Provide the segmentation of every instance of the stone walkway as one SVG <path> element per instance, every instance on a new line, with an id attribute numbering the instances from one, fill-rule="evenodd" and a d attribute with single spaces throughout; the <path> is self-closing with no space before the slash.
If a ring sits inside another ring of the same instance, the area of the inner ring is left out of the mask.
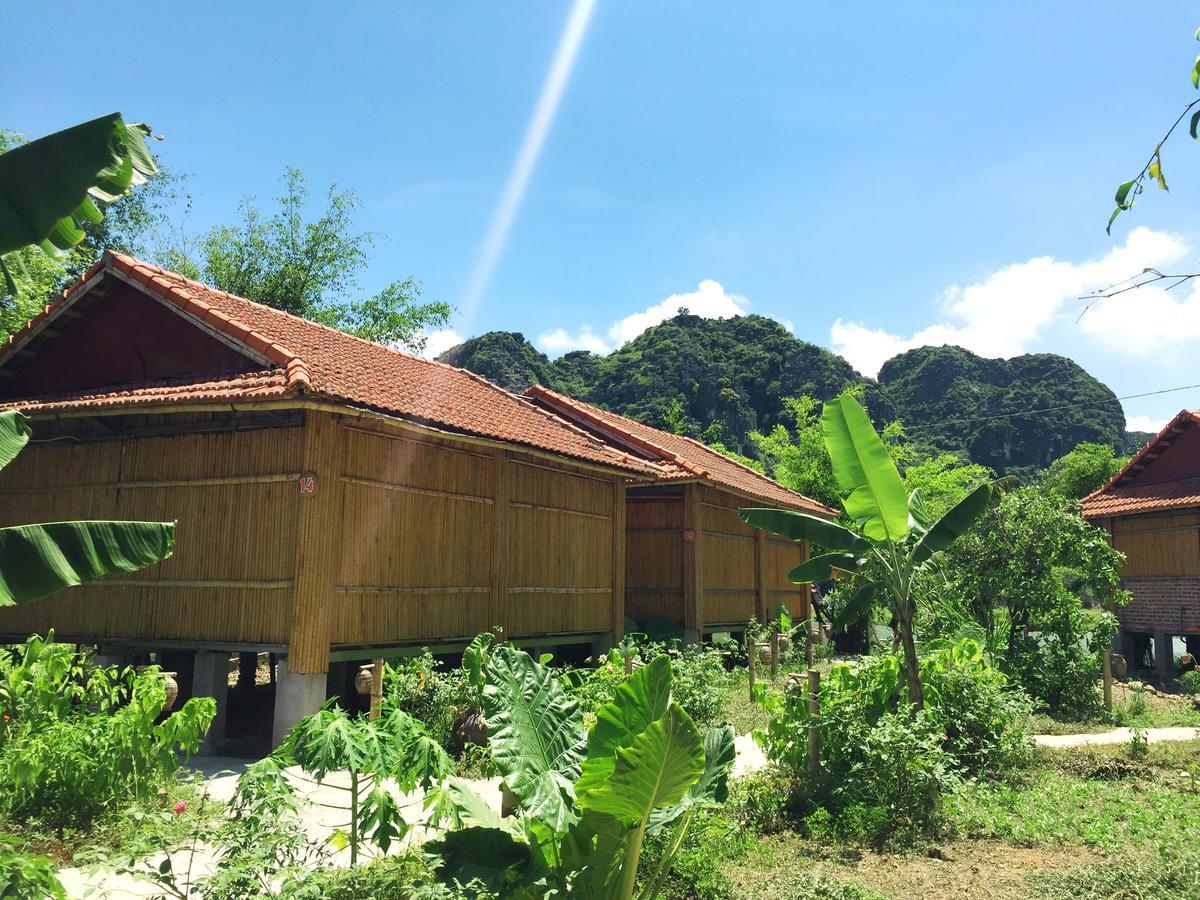
<path id="1" fill-rule="evenodd" d="M 1055 748 L 1121 744 L 1130 743 L 1134 732 L 1129 728 L 1117 728 L 1107 732 L 1058 735 L 1035 735 L 1032 740 L 1039 746 Z M 1200 728 L 1190 727 L 1165 727 L 1145 729 L 1141 730 L 1148 743 L 1154 743 L 1176 741 L 1190 741 L 1200 739 Z"/>

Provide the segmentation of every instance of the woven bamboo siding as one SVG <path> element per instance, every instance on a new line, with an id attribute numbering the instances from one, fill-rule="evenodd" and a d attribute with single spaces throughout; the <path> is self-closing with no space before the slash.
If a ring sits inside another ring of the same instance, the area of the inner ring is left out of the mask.
<path id="1" fill-rule="evenodd" d="M 509 636 L 608 631 L 613 627 L 613 504 L 618 482 L 611 477 L 596 477 L 494 451 L 360 427 L 345 428 L 342 548 L 331 637 L 333 644 L 356 645 L 465 639 L 499 624 Z"/>
<path id="2" fill-rule="evenodd" d="M 82 518 L 177 520 L 175 553 L 171 558 L 147 570 L 72 589 L 22 608 L 0 610 L 0 631 L 7 633 L 43 632 L 52 626 L 60 636 L 87 638 L 117 637 L 265 642 L 282 642 L 288 638 L 303 427 L 132 437 L 74 443 L 68 440 L 31 444 L 0 475 L 0 525 Z M 180 425 L 201 423 L 205 417 L 176 416 Z M 46 431 L 42 423 L 33 423 L 35 441 Z"/>
<path id="3" fill-rule="evenodd" d="M 467 638 L 491 626 L 489 604 L 491 554 L 488 539 L 494 516 L 492 455 L 387 433 L 376 433 L 357 427 L 344 428 L 343 507 L 342 543 L 331 637 L 334 644 L 363 644 Z"/>
<path id="4" fill-rule="evenodd" d="M 708 486 L 700 486 L 703 509 L 704 618 L 707 627 L 719 624 L 744 623 L 756 615 L 756 530 L 739 521 L 738 510 L 746 501 Z"/>
<path id="5" fill-rule="evenodd" d="M 683 526 L 683 506 L 681 498 L 645 498 L 628 492 L 626 507 L 625 616 L 642 625 L 651 619 L 663 619 L 683 625 L 684 617 L 682 602 L 683 550 L 681 534 Z"/>
<path id="6" fill-rule="evenodd" d="M 1185 513 L 1172 515 L 1144 515 L 1113 520 L 1113 546 L 1128 557 L 1121 571 L 1121 576 L 1200 576 L 1200 513 Z"/>
<path id="7" fill-rule="evenodd" d="M 809 587 L 792 584 L 787 575 L 794 567 L 807 558 L 807 545 L 769 536 L 764 545 L 764 557 L 767 594 L 768 614 L 773 615 L 780 602 L 785 602 L 793 618 L 801 619 L 809 617 Z"/>
<path id="8" fill-rule="evenodd" d="M 555 469 L 543 464 L 513 460 L 510 464 L 511 489 L 505 541 L 500 546 L 508 561 L 507 600 L 500 623 L 511 636 L 553 633 L 606 631 L 611 629 L 613 578 L 612 512 L 614 483 L 611 478 L 585 476 Z"/>

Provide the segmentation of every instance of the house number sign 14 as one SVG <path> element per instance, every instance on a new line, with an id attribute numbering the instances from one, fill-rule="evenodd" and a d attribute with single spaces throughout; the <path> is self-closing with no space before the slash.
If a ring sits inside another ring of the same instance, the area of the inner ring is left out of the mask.
<path id="1" fill-rule="evenodd" d="M 304 475 L 299 478 L 299 493 L 303 495 L 314 494 L 316 489 L 316 477 L 312 475 Z"/>

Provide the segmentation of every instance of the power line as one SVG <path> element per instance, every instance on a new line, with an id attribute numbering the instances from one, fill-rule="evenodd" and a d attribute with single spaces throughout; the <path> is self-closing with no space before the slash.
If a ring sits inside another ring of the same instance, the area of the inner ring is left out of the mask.
<path id="1" fill-rule="evenodd" d="M 1189 385 L 1124 396 L 1105 400 L 1084 402 L 1004 414 L 948 420 L 937 423 L 931 423 L 912 426 L 904 425 L 905 433 L 918 430 L 941 427 L 946 425 L 963 424 L 1009 418 L 1020 416 L 1027 416 L 1078 408 L 1104 405 L 1129 399 L 1135 399 L 1172 393 L 1200 388 L 1200 384 Z"/>

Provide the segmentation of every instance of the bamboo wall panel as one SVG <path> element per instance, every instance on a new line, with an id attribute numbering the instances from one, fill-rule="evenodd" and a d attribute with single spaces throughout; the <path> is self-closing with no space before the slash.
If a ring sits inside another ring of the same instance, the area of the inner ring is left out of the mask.
<path id="1" fill-rule="evenodd" d="M 1125 577 L 1148 576 L 1200 576 L 1200 516 L 1194 513 L 1133 517 L 1113 520 L 1113 547 L 1126 554 L 1126 560 L 1120 574 Z"/>
<path id="2" fill-rule="evenodd" d="M 746 501 L 704 485 L 701 489 L 703 516 L 704 605 L 706 625 L 744 623 L 756 614 L 756 561 L 755 530 L 739 520 L 738 509 Z"/>
<path id="3" fill-rule="evenodd" d="M 795 618 L 807 618 L 809 614 L 808 590 L 790 582 L 787 573 L 806 558 L 806 545 L 769 536 L 764 545 L 768 608 L 768 613 L 772 614 L 780 602 L 787 603 L 790 614 Z"/>
<path id="4" fill-rule="evenodd" d="M 488 539 L 495 514 L 493 464 L 491 455 L 400 435 L 348 427 L 343 430 L 344 451 L 341 547 L 331 639 L 334 644 L 373 644 L 468 638 L 489 627 L 491 551 Z"/>
<path id="5" fill-rule="evenodd" d="M 31 444 L 0 475 L 0 524 L 84 518 L 177 520 L 175 555 L 147 570 L 72 589 L 20 609 L 0 610 L 0 632 L 17 633 L 55 629 L 61 635 L 85 639 L 113 637 L 269 642 L 286 641 L 290 616 L 290 590 L 295 561 L 295 529 L 303 431 L 301 427 L 135 437 L 74 443 L 70 441 Z M 181 426 L 192 422 L 186 415 L 175 419 Z M 34 438 L 38 439 L 40 423 L 34 422 Z"/>
<path id="6" fill-rule="evenodd" d="M 682 499 L 646 499 L 627 493 L 626 514 L 625 615 L 639 624 L 655 619 L 663 619 L 683 624 L 682 585 L 683 572 L 682 519 Z"/>

